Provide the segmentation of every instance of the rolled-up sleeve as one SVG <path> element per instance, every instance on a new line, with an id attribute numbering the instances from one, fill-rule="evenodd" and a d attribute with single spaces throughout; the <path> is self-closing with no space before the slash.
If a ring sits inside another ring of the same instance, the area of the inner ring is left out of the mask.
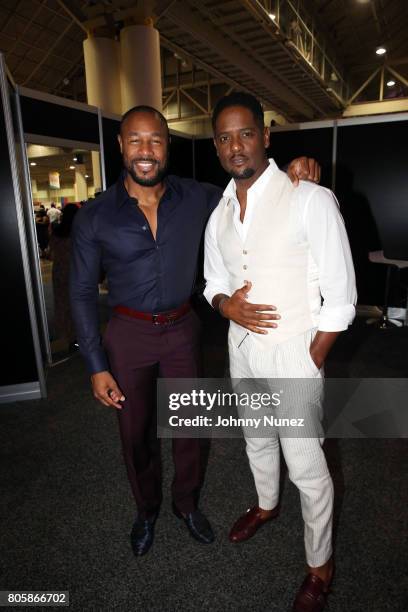
<path id="1" fill-rule="evenodd" d="M 212 214 L 207 225 L 205 236 L 204 274 L 206 282 L 206 287 L 204 291 L 204 296 L 212 307 L 212 301 L 215 295 L 220 294 L 230 295 L 229 279 L 229 275 L 225 267 L 222 256 L 219 249 L 217 241 L 217 228 L 218 208 L 216 208 Z"/>
<path id="2" fill-rule="evenodd" d="M 98 302 L 98 282 L 100 277 L 101 263 L 101 247 L 94 235 L 92 209 L 87 205 L 77 214 L 74 222 L 71 236 L 72 242 L 72 248 L 70 266 L 70 295 L 71 309 L 76 331 L 80 351 L 84 358 L 89 372 L 93 374 L 102 371 L 108 370 L 108 361 L 102 345 L 99 329 Z"/>
<path id="3" fill-rule="evenodd" d="M 337 201 L 330 190 L 322 188 L 316 188 L 311 194 L 306 204 L 304 218 L 304 226 L 312 257 L 318 268 L 320 289 L 323 301 L 320 313 L 318 329 L 322 331 L 344 331 L 352 322 L 355 316 L 355 306 L 357 299 L 355 276 L 354 269 L 350 247 L 344 223 Z"/>

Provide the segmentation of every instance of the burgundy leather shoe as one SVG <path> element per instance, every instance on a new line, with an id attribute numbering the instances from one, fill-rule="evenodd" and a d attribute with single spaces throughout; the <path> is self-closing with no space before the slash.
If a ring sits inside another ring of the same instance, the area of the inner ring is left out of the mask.
<path id="1" fill-rule="evenodd" d="M 293 605 L 292 612 L 322 612 L 325 606 L 328 594 L 329 588 L 321 578 L 313 574 L 309 573 L 305 578 L 298 592 Z"/>
<path id="2" fill-rule="evenodd" d="M 267 522 L 277 517 L 279 510 L 278 506 L 272 510 L 267 518 L 262 518 L 260 507 L 256 506 L 247 510 L 246 514 L 240 517 L 234 524 L 229 534 L 229 540 L 234 543 L 238 543 L 249 539 L 254 536 L 258 529 Z"/>

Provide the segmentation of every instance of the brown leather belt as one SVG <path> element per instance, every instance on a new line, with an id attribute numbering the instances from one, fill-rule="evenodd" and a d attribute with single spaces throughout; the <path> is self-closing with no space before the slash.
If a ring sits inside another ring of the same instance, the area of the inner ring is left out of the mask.
<path id="1" fill-rule="evenodd" d="M 177 309 L 170 311 L 159 313 L 148 313 L 135 310 L 125 306 L 119 305 L 114 307 L 114 311 L 120 314 L 123 314 L 136 319 L 143 320 L 151 322 L 155 325 L 166 325 L 171 324 L 180 318 L 192 309 L 190 303 L 186 303 Z"/>

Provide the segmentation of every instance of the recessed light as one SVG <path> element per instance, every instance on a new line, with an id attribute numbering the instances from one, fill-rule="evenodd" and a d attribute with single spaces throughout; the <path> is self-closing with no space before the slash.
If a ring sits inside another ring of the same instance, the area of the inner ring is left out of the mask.
<path id="1" fill-rule="evenodd" d="M 379 55 L 384 55 L 386 53 L 386 49 L 383 47 L 381 46 L 376 49 L 376 54 Z"/>
<path id="2" fill-rule="evenodd" d="M 30 166 L 36 166 L 37 165 L 36 162 L 30 162 Z"/>
<path id="3" fill-rule="evenodd" d="M 70 168 L 68 169 L 75 170 L 75 166 L 72 165 L 68 167 Z"/>
<path id="4" fill-rule="evenodd" d="M 77 161 L 77 157 L 73 157 L 73 161 Z"/>
<path id="5" fill-rule="evenodd" d="M 396 82 L 394 80 L 390 80 L 387 82 L 387 86 L 390 87 L 391 87 L 395 86 Z"/>

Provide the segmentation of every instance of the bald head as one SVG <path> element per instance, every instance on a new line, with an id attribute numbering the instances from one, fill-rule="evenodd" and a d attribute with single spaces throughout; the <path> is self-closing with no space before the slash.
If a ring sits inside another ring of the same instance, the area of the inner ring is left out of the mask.
<path id="1" fill-rule="evenodd" d="M 135 117 L 139 114 L 150 114 L 160 121 L 162 126 L 165 131 L 168 141 L 170 137 L 168 125 L 166 120 L 162 113 L 150 106 L 146 105 L 138 105 L 128 110 L 122 117 L 120 125 L 120 133 L 122 136 L 124 126 L 131 117 Z"/>

